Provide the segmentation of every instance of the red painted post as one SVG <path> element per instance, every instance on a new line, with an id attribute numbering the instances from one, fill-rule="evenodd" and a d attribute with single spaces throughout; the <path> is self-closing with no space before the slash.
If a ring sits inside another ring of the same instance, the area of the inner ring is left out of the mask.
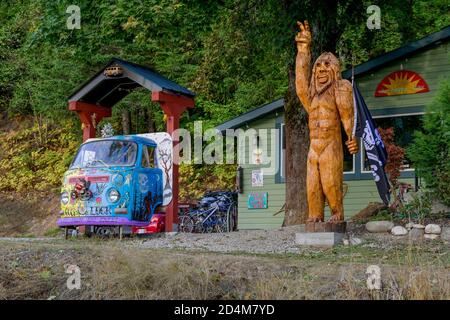
<path id="1" fill-rule="evenodd" d="M 173 196 L 172 200 L 167 207 L 166 218 L 166 231 L 170 232 L 174 231 L 174 224 L 179 224 L 178 217 L 178 206 L 179 184 L 179 177 L 178 154 L 173 153 L 173 162 L 172 172 L 173 176 L 172 187 L 172 192 Z M 173 136 L 174 131 L 179 128 L 179 116 L 168 116 L 167 123 L 167 132 Z M 173 150 L 179 142 L 178 140 L 173 140 Z"/>
<path id="2" fill-rule="evenodd" d="M 83 135 L 83 143 L 90 138 L 95 138 L 96 132 L 96 125 L 105 117 L 111 117 L 111 109 L 96 105 L 77 101 L 69 101 L 69 110 L 77 112 L 79 116 L 82 123 Z M 81 234 L 85 234 L 85 226 L 79 226 L 78 230 Z"/>
<path id="3" fill-rule="evenodd" d="M 183 96 L 180 96 L 163 92 L 152 92 L 152 101 L 155 101 L 159 103 L 164 112 L 167 117 L 167 132 L 173 137 L 173 149 L 179 142 L 178 138 L 174 138 L 173 132 L 179 128 L 180 116 L 187 108 L 192 108 L 194 105 L 194 99 Z M 165 232 L 170 232 L 174 231 L 174 224 L 178 224 L 178 207 L 179 185 L 179 177 L 178 154 L 173 153 L 173 174 L 172 189 L 173 197 L 171 202 L 166 209 L 166 218 L 165 222 L 166 228 Z"/>
<path id="4" fill-rule="evenodd" d="M 105 107 L 78 101 L 69 101 L 69 111 L 76 111 L 79 116 L 82 123 L 83 133 L 83 142 L 90 138 L 95 138 L 96 130 L 96 125 L 105 117 L 111 117 L 111 109 Z"/>
<path id="5" fill-rule="evenodd" d="M 82 125 L 83 133 L 83 142 L 91 138 L 95 138 L 96 134 L 96 129 L 93 125 L 89 124 L 85 124 L 83 121 Z"/>

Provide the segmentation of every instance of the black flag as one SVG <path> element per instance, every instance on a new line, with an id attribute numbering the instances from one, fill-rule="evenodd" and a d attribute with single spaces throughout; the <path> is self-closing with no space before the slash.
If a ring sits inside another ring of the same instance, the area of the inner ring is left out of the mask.
<path id="1" fill-rule="evenodd" d="M 373 120 L 362 96 L 354 81 L 353 82 L 353 97 L 355 109 L 355 123 L 354 134 L 362 139 L 367 158 L 380 196 L 383 202 L 388 206 L 390 199 L 390 187 L 384 170 L 387 160 L 387 151 L 377 129 L 375 127 Z"/>

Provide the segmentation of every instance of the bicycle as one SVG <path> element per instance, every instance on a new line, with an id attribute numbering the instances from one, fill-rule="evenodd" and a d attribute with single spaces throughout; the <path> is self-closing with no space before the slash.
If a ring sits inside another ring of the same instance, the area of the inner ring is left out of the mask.
<path id="1" fill-rule="evenodd" d="M 183 232 L 188 232 L 209 233 L 216 232 L 220 233 L 225 232 L 229 232 L 235 230 L 237 214 L 237 208 L 235 198 L 235 193 L 231 192 L 208 192 L 199 202 L 198 208 L 191 210 L 186 214 L 180 217 L 180 230 Z"/>

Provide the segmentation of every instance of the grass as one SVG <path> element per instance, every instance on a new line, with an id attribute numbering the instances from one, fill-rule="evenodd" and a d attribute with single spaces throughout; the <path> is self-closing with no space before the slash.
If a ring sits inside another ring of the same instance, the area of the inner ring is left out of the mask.
<path id="1" fill-rule="evenodd" d="M 392 215 L 389 211 L 385 210 L 382 210 L 375 215 L 369 218 L 367 221 L 384 221 L 382 220 L 392 221 L 393 219 Z"/>
<path id="2" fill-rule="evenodd" d="M 54 227 L 56 228 L 51 228 L 46 231 L 45 230 L 44 236 L 49 237 L 56 237 L 62 234 L 62 229 L 59 227 Z"/>
<path id="3" fill-rule="evenodd" d="M 35 238 L 36 236 L 35 234 L 27 232 L 23 232 L 25 233 L 19 233 L 14 235 L 15 238 Z"/>
<path id="4" fill-rule="evenodd" d="M 114 240 L 101 241 L 85 239 L 76 241 L 63 241 L 20 243 L 2 241 L 0 248 L 0 299 L 47 299 L 52 296 L 58 299 L 450 299 L 450 282 L 448 270 L 450 264 L 448 250 L 441 246 L 398 246 L 387 250 L 361 246 L 349 247 L 340 246 L 330 249 L 300 254 L 259 254 L 196 252 L 181 250 L 138 248 L 125 241 L 121 243 Z M 373 263 L 379 265 L 382 273 L 382 291 L 367 290 L 366 268 Z M 68 290 L 65 285 L 68 275 L 64 268 L 69 264 L 76 264 L 81 268 L 82 290 Z"/>

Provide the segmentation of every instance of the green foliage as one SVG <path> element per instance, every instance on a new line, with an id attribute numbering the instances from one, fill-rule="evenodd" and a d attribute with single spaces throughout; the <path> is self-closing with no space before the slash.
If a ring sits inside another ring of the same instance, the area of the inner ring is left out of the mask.
<path id="1" fill-rule="evenodd" d="M 394 189 L 394 193 L 396 193 L 399 186 L 400 170 L 402 169 L 402 165 L 404 158 L 404 149 L 399 146 L 395 144 L 395 135 L 394 128 L 392 127 L 384 129 L 378 126 L 378 130 L 385 146 L 388 156 L 388 160 L 385 167 L 385 171 L 388 175 L 390 184 Z"/>
<path id="2" fill-rule="evenodd" d="M 56 237 L 60 235 L 61 235 L 61 228 L 59 227 L 54 227 L 56 228 L 51 228 L 47 230 L 44 234 L 44 236 L 49 237 Z"/>
<path id="3" fill-rule="evenodd" d="M 48 123 L 40 124 L 22 120 L 22 127 L 16 130 L 12 130 L 7 133 L 0 134 L 0 171 L 2 178 L 0 181 L 0 191 L 17 191 L 26 193 L 34 191 L 41 192 L 52 191 L 56 191 L 60 185 L 62 175 L 67 169 L 77 148 L 81 141 L 80 136 L 72 133 L 70 129 L 74 126 L 73 122 L 66 121 L 64 126 Z"/>
<path id="4" fill-rule="evenodd" d="M 364 0 L 358 3 L 347 2 L 347 4 L 341 4 L 341 9 L 352 10 L 352 16 L 347 18 L 352 22 L 343 24 L 343 31 L 338 40 L 337 49 L 339 56 L 342 61 L 345 68 L 350 68 L 352 64 L 359 64 L 384 53 L 395 49 L 403 45 L 408 42 L 418 39 L 443 28 L 450 24 L 450 13 L 447 0 L 417 0 L 413 1 L 395 0 L 380 0 L 375 2 L 371 0 Z M 362 15 L 357 13 L 365 12 L 370 5 L 379 5 L 381 12 L 381 30 L 371 30 L 366 27 L 366 20 L 369 15 L 367 14 Z"/>
<path id="5" fill-rule="evenodd" d="M 181 126 L 191 129 L 193 120 L 203 120 L 205 130 L 253 108 L 283 96 L 288 86 L 287 70 L 293 56 L 293 37 L 297 31 L 295 20 L 320 16 L 334 25 L 332 38 L 345 67 L 362 62 L 448 25 L 449 15 L 446 0 L 416 0 L 406 6 L 403 0 L 381 0 L 377 2 L 382 11 L 382 29 L 371 31 L 366 28 L 367 8 L 372 1 L 339 1 L 336 14 L 323 9 L 319 9 L 317 1 L 241 0 L 209 1 L 181 0 L 133 0 L 103 1 L 81 0 L 74 3 L 70 0 L 2 0 L 0 6 L 0 114 L 32 116 L 35 124 L 28 128 L 13 132 L 0 142 L 7 155 L 0 161 L 0 174 L 7 175 L 0 183 L 0 190 L 24 190 L 33 182 L 38 189 L 55 188 L 59 183 L 58 175 L 66 168 L 79 140 L 80 131 L 77 116 L 67 110 L 67 98 L 111 58 L 118 57 L 148 66 L 197 93 L 195 108 L 182 116 Z M 155 122 L 156 130 L 164 130 L 163 115 L 159 107 L 151 102 L 147 91 L 138 89 L 114 107 L 111 122 L 116 133 L 121 133 L 121 111 L 125 108 L 131 111 L 131 133 L 147 132 L 148 117 Z M 203 177 L 203 173 L 227 182 L 223 186 L 231 189 L 234 169 L 229 166 L 209 167 L 195 166 L 184 174 L 191 174 L 185 181 L 195 194 L 205 191 L 205 184 L 194 182 L 194 177 Z M 81 10 L 81 30 L 67 30 L 67 6 L 77 4 Z M 42 130 L 61 134 L 64 141 L 43 141 Z"/>
<path id="6" fill-rule="evenodd" d="M 369 221 L 386 221 L 384 220 L 390 221 L 392 220 L 392 216 L 391 212 L 387 209 L 383 209 L 385 210 L 381 210 L 375 215 L 370 217 Z"/>
<path id="7" fill-rule="evenodd" d="M 235 183 L 236 165 L 204 165 L 182 164 L 180 167 L 180 201 L 187 201 L 200 198 L 206 191 L 225 190 L 235 190 Z"/>
<path id="8" fill-rule="evenodd" d="M 154 0 L 143 2 L 139 0 L 101 1 L 79 1 L 81 16 L 81 30 L 67 30 L 65 9 L 73 3 L 69 0 L 53 1 L 37 0 L 24 0 L 20 4 L 11 0 L 1 2 L 0 49 L 0 109 L 13 113 L 28 114 L 39 113 L 51 118 L 69 117 L 67 110 L 67 98 L 73 91 L 107 62 L 111 57 L 116 56 L 152 67 L 164 75 L 195 91 L 198 95 L 196 108 L 190 113 L 191 117 L 208 120 L 215 125 L 252 108 L 282 96 L 287 88 L 287 67 L 292 55 L 292 40 L 295 33 L 295 20 L 307 18 L 314 5 L 308 1 L 298 1 L 288 5 L 279 1 L 245 1 L 229 0 L 221 3 L 213 1 L 171 0 Z M 356 1 L 339 2 L 336 24 L 342 31 L 336 40 L 339 54 L 347 67 L 355 57 L 355 63 L 363 62 L 375 56 L 398 47 L 407 42 L 444 27 L 450 19 L 444 0 L 414 1 L 410 7 L 404 5 L 403 1 L 380 1 L 382 20 L 382 30 L 368 30 L 365 24 L 367 17 L 365 10 L 372 3 L 367 0 L 362 4 Z M 125 99 L 121 107 L 133 105 L 143 108 L 149 107 L 148 94 L 142 91 L 140 102 Z M 184 123 L 189 122 L 190 117 L 185 117 Z M 288 10 L 302 7 L 301 11 Z"/>
<path id="9" fill-rule="evenodd" d="M 439 89 L 433 102 L 427 106 L 423 122 L 424 132 L 415 132 L 414 141 L 407 151 L 408 155 L 415 165 L 417 174 L 424 179 L 426 188 L 431 190 L 434 196 L 445 204 L 450 206 L 450 107 L 450 78 L 443 80 Z"/>
<path id="10" fill-rule="evenodd" d="M 424 223 L 424 218 L 429 218 L 432 212 L 432 198 L 431 193 L 427 192 L 420 191 L 412 194 L 412 200 L 407 203 L 400 208 L 400 212 L 395 216 L 401 219 L 408 218 L 409 221 L 414 220 L 420 223 Z"/>

